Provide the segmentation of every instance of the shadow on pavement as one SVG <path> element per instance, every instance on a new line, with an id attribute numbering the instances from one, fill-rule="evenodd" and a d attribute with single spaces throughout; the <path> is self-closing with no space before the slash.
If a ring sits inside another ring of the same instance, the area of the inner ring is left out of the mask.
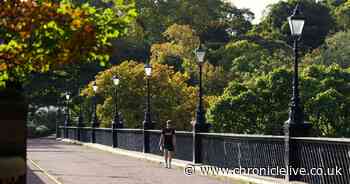
<path id="1" fill-rule="evenodd" d="M 33 170 L 29 168 L 27 170 L 27 183 L 30 184 L 47 184 L 39 178 L 35 173 L 36 172 L 41 172 L 39 173 L 43 172 L 39 170 Z"/>

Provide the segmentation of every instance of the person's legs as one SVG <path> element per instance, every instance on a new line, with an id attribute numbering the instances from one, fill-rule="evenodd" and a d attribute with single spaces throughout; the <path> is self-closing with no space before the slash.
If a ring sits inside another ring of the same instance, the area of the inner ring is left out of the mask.
<path id="1" fill-rule="evenodd" d="M 173 151 L 168 151 L 168 168 L 171 168 L 171 164 Z"/>
<path id="2" fill-rule="evenodd" d="M 168 151 L 165 149 L 163 150 L 164 154 L 164 158 L 165 162 L 164 163 L 164 167 L 166 167 L 167 169 L 168 165 L 168 161 L 167 163 L 168 159 Z"/>

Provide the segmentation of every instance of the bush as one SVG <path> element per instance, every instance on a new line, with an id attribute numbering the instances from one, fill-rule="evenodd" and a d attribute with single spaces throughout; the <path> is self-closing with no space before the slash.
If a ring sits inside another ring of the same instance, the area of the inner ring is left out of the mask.
<path id="1" fill-rule="evenodd" d="M 31 122 L 31 124 L 27 126 L 28 136 L 30 138 L 44 137 L 50 135 L 52 132 L 49 128 L 44 125 L 37 126 L 37 127 L 33 124 Z"/>

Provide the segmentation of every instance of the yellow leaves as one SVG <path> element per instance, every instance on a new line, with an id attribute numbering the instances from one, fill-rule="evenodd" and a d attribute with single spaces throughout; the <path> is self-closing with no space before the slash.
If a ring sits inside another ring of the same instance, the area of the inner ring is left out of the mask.
<path id="1" fill-rule="evenodd" d="M 70 54 L 70 50 L 65 48 L 64 48 L 62 52 L 58 54 L 58 60 L 59 58 L 58 62 L 59 60 L 58 64 L 61 65 L 65 64 L 69 62 Z"/>
<path id="2" fill-rule="evenodd" d="M 76 29 L 80 29 L 85 23 L 86 25 L 86 20 L 84 19 L 86 15 L 84 11 L 78 8 L 77 9 L 73 9 L 70 11 L 68 11 L 68 15 L 69 13 L 72 19 L 71 26 L 73 30 Z M 85 27 L 84 25 L 84 30 L 88 32 L 90 32 L 92 31 L 92 27 L 90 26 Z"/>
<path id="3" fill-rule="evenodd" d="M 71 15 L 73 18 L 77 18 L 82 16 L 83 15 L 83 11 L 79 9 L 75 9 L 72 13 Z"/>
<path id="4" fill-rule="evenodd" d="M 0 63 L 0 71 L 4 71 L 7 70 L 7 65 L 4 63 Z"/>
<path id="5" fill-rule="evenodd" d="M 194 50 L 199 44 L 199 38 L 196 34 L 194 30 L 188 25 L 181 25 L 176 24 L 172 25 L 162 34 L 169 39 L 174 41 L 176 43 L 188 48 L 190 48 L 190 50 Z"/>
<path id="6" fill-rule="evenodd" d="M 24 39 L 29 37 L 30 33 L 29 35 L 29 32 L 22 31 L 21 33 L 20 31 L 20 36 Z"/>
<path id="7" fill-rule="evenodd" d="M 82 21 L 79 19 L 74 19 L 71 24 L 72 29 L 79 29 L 81 27 Z"/>

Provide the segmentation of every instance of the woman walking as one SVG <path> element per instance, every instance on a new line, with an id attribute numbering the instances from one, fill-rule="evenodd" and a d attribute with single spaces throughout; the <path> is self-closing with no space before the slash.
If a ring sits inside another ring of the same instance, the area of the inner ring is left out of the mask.
<path id="1" fill-rule="evenodd" d="M 175 151 L 176 144 L 175 129 L 174 130 L 171 126 L 171 120 L 167 120 L 166 125 L 166 127 L 162 129 L 162 131 L 159 144 L 160 148 L 160 149 L 164 154 L 164 160 L 165 158 L 164 167 L 167 168 L 171 168 L 171 163 L 173 154 Z"/>

